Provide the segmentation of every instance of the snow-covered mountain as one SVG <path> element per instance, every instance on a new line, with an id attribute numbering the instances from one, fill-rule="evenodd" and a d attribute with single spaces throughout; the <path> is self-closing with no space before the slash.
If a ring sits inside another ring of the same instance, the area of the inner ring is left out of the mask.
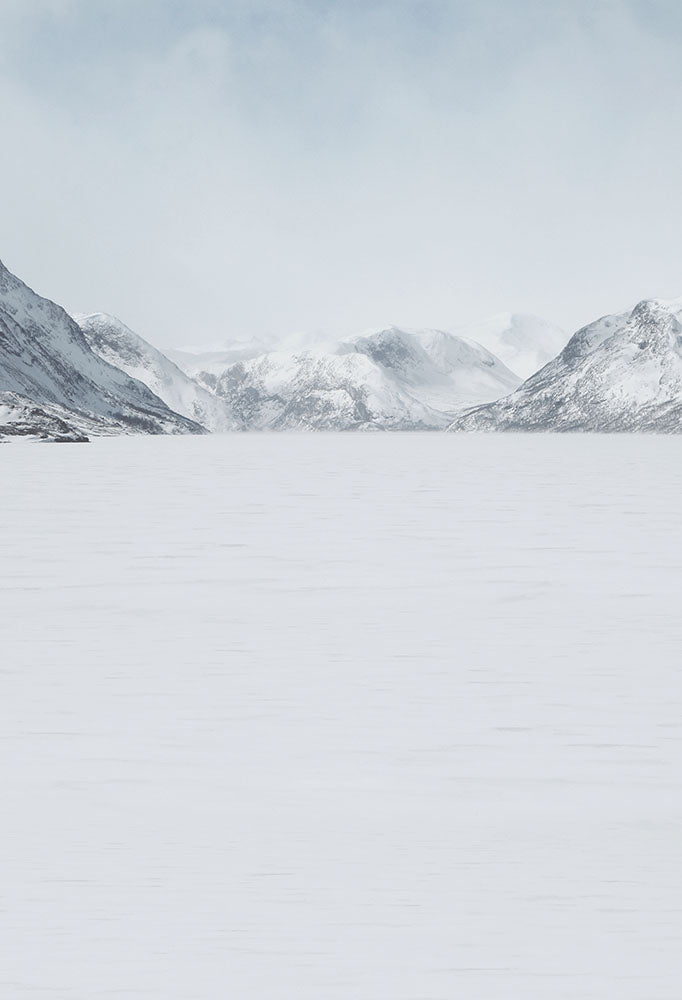
<path id="1" fill-rule="evenodd" d="M 287 341 L 283 349 L 249 357 L 245 347 L 243 359 L 233 362 L 230 350 L 196 356 L 175 354 L 181 367 L 226 404 L 233 418 L 244 429 L 443 429 L 462 408 L 496 398 L 518 386 L 520 380 L 486 349 L 471 341 L 437 330 L 411 331 L 392 327 L 307 350 L 291 350 Z"/>
<path id="2" fill-rule="evenodd" d="M 175 363 L 113 316 L 102 313 L 73 315 L 93 352 L 103 359 L 144 384 L 174 411 L 200 424 L 210 431 L 225 431 L 235 429 L 235 425 L 224 403 L 180 369 Z"/>
<path id="3" fill-rule="evenodd" d="M 199 356 L 173 351 L 177 364 L 112 316 L 99 313 L 69 317 L 61 307 L 39 296 L 0 264 L 0 433 L 74 440 L 100 433 L 198 433 L 204 430 L 377 430 L 445 429 L 463 412 L 505 396 L 519 386 L 520 378 L 486 347 L 470 338 L 437 330 L 410 330 L 393 326 L 340 340 L 295 334 L 274 351 L 262 341 L 243 342 Z M 549 324 L 521 322 L 511 321 L 487 327 L 487 334 L 518 366 L 550 343 Z"/>
<path id="4" fill-rule="evenodd" d="M 452 425 L 452 430 L 532 431 L 682 432 L 682 300 L 643 300 L 631 312 L 604 317 L 577 332 L 558 357 L 530 378 L 514 393 L 493 403 L 473 409 L 458 418 Z"/>
<path id="5" fill-rule="evenodd" d="M 526 314 L 500 313 L 480 323 L 455 330 L 458 335 L 465 336 L 481 344 L 500 359 L 508 368 L 522 379 L 527 378 L 550 361 L 563 349 L 568 339 L 567 334 L 557 326 L 536 316 Z"/>
<path id="6" fill-rule="evenodd" d="M 219 377 L 209 373 L 197 376 L 228 405 L 230 412 L 244 430 L 399 430 L 444 428 L 449 422 L 445 415 L 426 406 L 391 380 L 368 358 L 360 354 L 328 355 L 308 353 L 295 355 L 272 353 L 231 365 Z"/>
<path id="7" fill-rule="evenodd" d="M 2 411 L 0 434 L 7 436 L 21 432 L 25 436 L 50 437 L 49 426 L 60 427 L 60 436 L 71 433 L 76 437 L 86 434 L 129 433 L 200 433 L 203 428 L 172 411 L 144 385 L 104 361 L 91 351 L 80 328 L 60 306 L 38 295 L 0 263 L 0 404 Z"/>
<path id="8" fill-rule="evenodd" d="M 423 405 L 446 414 L 453 414 L 465 407 L 499 398 L 518 386 L 521 380 L 487 349 L 474 341 L 439 330 L 409 330 L 390 327 L 385 329 L 358 336 L 341 343 L 337 353 L 361 353 L 371 359 L 389 379 L 419 400 Z"/>

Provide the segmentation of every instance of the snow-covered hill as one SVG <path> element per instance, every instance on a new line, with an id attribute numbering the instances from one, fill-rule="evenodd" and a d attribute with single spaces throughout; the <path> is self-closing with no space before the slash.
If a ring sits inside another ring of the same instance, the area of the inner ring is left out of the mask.
<path id="1" fill-rule="evenodd" d="M 419 400 L 423 405 L 446 414 L 454 414 L 464 407 L 496 399 L 517 387 L 521 380 L 496 357 L 478 343 L 440 330 L 410 330 L 391 327 L 359 336 L 341 343 L 338 353 L 355 352 L 364 354 L 375 363 L 389 379 Z"/>
<path id="2" fill-rule="evenodd" d="M 536 316 L 525 314 L 501 313 L 480 323 L 459 329 L 455 331 L 458 335 L 465 336 L 481 344 L 500 359 L 508 368 L 522 379 L 527 378 L 554 358 L 566 344 L 568 336 L 562 329 Z"/>
<path id="3" fill-rule="evenodd" d="M 74 317 L 83 332 L 90 347 L 98 356 L 143 383 L 174 411 L 187 417 L 211 431 L 224 431 L 236 428 L 223 402 L 180 369 L 175 363 L 113 316 L 102 313 L 85 315 L 77 313 Z"/>
<path id="4" fill-rule="evenodd" d="M 413 331 L 392 327 L 336 342 L 323 342 L 314 349 L 296 350 L 285 340 L 282 350 L 267 352 L 254 357 L 244 345 L 234 348 L 244 353 L 237 362 L 231 349 L 192 357 L 186 353 L 174 355 L 181 367 L 226 404 L 233 419 L 245 430 L 280 429 L 443 429 L 462 408 L 499 397 L 515 388 L 520 380 L 486 349 L 471 341 L 437 330 Z"/>
<path id="5" fill-rule="evenodd" d="M 0 264 L 0 433 L 69 439 L 100 433 L 184 433 L 211 430 L 377 430 L 445 429 L 465 411 L 507 395 L 519 386 L 520 378 L 485 346 L 470 338 L 438 330 L 402 329 L 394 326 L 340 340 L 298 334 L 284 340 L 277 351 L 262 341 L 237 342 L 223 350 L 195 356 L 185 352 L 172 352 L 175 362 L 112 316 L 101 313 L 69 317 L 62 308 L 36 294 Z M 499 318 L 495 323 L 477 329 L 520 369 L 551 347 L 550 325 L 524 317 Z"/>
<path id="6" fill-rule="evenodd" d="M 31 428 L 35 427 L 35 436 L 48 438 L 50 421 L 64 422 L 61 432 L 80 436 L 84 433 L 200 433 L 202 428 L 171 410 L 144 385 L 104 361 L 91 351 L 80 328 L 60 306 L 38 295 L 0 263 L 0 392 L 3 402 L 1 434 L 10 437 L 20 425 L 22 435 L 31 436 Z"/>
<path id="7" fill-rule="evenodd" d="M 453 422 L 452 430 L 535 431 L 682 432 L 682 303 L 681 299 L 672 301 L 644 300 L 628 313 L 604 317 L 577 332 L 558 357 L 526 381 L 516 392 L 494 403 L 473 409 Z"/>
<path id="8" fill-rule="evenodd" d="M 449 423 L 445 415 L 428 407 L 392 381 L 369 358 L 359 354 L 330 355 L 308 353 L 294 355 L 272 352 L 255 359 L 233 364 L 217 377 L 210 373 L 200 376 L 228 406 L 232 415 L 244 430 L 399 430 L 444 428 Z"/>

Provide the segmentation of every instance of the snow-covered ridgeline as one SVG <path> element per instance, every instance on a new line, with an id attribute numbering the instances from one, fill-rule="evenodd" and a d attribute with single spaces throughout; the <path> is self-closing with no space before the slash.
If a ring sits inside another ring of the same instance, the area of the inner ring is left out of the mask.
<path id="1" fill-rule="evenodd" d="M 682 431 L 682 299 L 641 301 L 632 311 L 604 317 L 578 331 L 558 356 L 530 378 L 514 393 L 493 403 L 475 408 L 455 420 L 452 430 L 531 431 L 676 432 Z"/>
<path id="2" fill-rule="evenodd" d="M 227 409 L 214 395 L 178 367 L 175 363 L 116 318 L 104 313 L 89 314 L 75 314 L 74 318 L 79 325 L 92 351 L 107 362 L 144 384 L 172 410 L 198 423 L 210 431 L 223 431 L 236 429 Z"/>
<path id="3" fill-rule="evenodd" d="M 200 433 L 203 428 L 171 410 L 143 384 L 107 362 L 91 351 L 79 326 L 61 307 L 37 294 L 0 263 L 0 403 L 3 415 L 2 436 L 52 437 L 51 426 L 58 428 L 60 437 L 81 437 L 85 434 L 134 433 Z"/>
<path id="4" fill-rule="evenodd" d="M 308 350 L 258 352 L 242 345 L 238 361 L 229 352 L 200 355 L 175 354 L 179 366 L 224 402 L 234 419 L 245 430 L 321 429 L 326 430 L 378 430 L 443 429 L 457 412 L 477 402 L 488 401 L 513 390 L 521 380 L 486 349 L 467 339 L 437 330 L 407 330 L 390 327 Z"/>

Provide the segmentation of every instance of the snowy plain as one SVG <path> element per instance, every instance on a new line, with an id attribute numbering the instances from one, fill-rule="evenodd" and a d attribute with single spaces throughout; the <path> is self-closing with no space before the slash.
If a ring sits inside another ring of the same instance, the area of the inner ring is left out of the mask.
<path id="1" fill-rule="evenodd" d="M 0 448 L 3 483 L 1 646 L 0 996 L 25 1000 L 225 1000 L 680 1000 L 682 977 L 682 614 L 682 440 L 675 437 L 384 435 L 310 435 L 115 438 L 82 445 L 11 444 Z"/>

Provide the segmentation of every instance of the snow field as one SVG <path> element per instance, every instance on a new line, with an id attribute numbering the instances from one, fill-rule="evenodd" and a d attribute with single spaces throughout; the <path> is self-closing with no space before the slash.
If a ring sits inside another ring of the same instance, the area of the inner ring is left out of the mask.
<path id="1" fill-rule="evenodd" d="M 49 447 L 19 443 L 1 448 L 3 478 L 0 715 L 2 786 L 0 995 L 35 1000 L 146 1000 L 349 1000 L 679 1000 L 681 979 L 682 687 L 680 683 L 682 532 L 679 516 L 682 446 L 679 438 L 322 434 L 100 439 L 88 445 Z"/>

